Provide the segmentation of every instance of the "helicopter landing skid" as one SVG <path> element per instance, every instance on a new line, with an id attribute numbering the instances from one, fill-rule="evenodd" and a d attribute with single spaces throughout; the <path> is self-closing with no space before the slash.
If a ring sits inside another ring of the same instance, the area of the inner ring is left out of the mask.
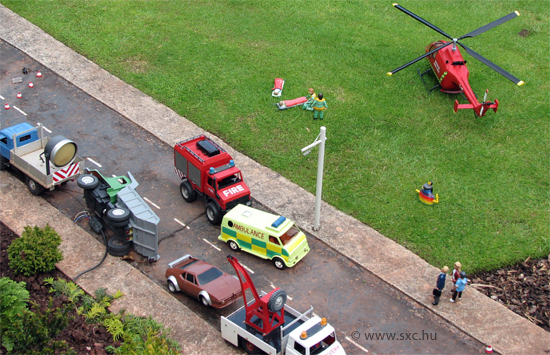
<path id="1" fill-rule="evenodd" d="M 433 69 L 431 68 L 421 73 L 419 69 L 417 67 L 417 72 L 421 79 L 425 87 L 429 94 L 435 89 L 440 87 L 440 84 L 436 85 L 429 89 L 423 77 L 426 74 L 430 72 L 433 72 Z"/>

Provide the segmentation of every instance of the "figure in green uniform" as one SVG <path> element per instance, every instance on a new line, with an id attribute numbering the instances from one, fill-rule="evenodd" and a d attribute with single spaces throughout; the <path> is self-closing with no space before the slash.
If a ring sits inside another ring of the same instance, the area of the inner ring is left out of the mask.
<path id="1" fill-rule="evenodd" d="M 324 111 L 327 107 L 327 105 L 322 93 L 319 93 L 317 97 L 314 101 L 313 106 L 314 114 L 313 119 L 317 119 L 318 118 L 323 121 L 323 115 Z"/>
<path id="2" fill-rule="evenodd" d="M 308 89 L 309 95 L 307 96 L 308 100 L 303 104 L 303 108 L 304 110 L 313 111 L 313 105 L 315 98 L 316 100 L 316 95 L 313 88 Z"/>

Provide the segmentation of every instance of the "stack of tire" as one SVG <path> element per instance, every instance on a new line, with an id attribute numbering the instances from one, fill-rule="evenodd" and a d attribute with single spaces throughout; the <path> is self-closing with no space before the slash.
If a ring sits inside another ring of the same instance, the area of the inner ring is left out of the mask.
<path id="1" fill-rule="evenodd" d="M 115 236 L 110 238 L 107 243 L 108 253 L 114 256 L 123 256 L 128 254 L 131 248 L 131 241 L 127 239 L 126 235 L 131 215 L 130 211 L 126 208 L 118 207 L 107 209 L 109 207 L 107 201 L 100 203 L 98 197 L 107 193 L 95 190 L 106 189 L 96 176 L 88 174 L 78 176 L 77 185 L 84 190 L 84 195 L 87 207 L 97 212 L 102 211 L 104 224 L 109 227 L 115 232 Z"/>

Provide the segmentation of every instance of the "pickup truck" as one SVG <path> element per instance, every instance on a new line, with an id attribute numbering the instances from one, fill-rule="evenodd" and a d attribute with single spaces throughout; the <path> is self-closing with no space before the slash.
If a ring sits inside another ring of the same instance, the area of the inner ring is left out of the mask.
<path id="1" fill-rule="evenodd" d="M 46 189 L 53 190 L 59 185 L 76 178 L 84 172 L 84 160 L 77 155 L 77 145 L 72 141 L 60 135 L 50 138 L 45 136 L 42 124 L 36 127 L 24 122 L 6 128 L 0 131 L 0 170 L 4 170 L 7 166 L 12 166 L 26 175 L 26 184 L 30 192 L 35 195 L 39 195 Z"/>

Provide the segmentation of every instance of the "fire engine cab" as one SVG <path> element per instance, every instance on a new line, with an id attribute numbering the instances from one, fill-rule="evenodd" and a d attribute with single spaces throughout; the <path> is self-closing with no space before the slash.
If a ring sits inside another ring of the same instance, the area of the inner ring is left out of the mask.
<path id="1" fill-rule="evenodd" d="M 174 157 L 175 171 L 182 181 L 180 185 L 180 191 L 184 200 L 188 202 L 194 202 L 199 195 L 204 197 L 206 201 L 206 217 L 211 224 L 216 225 L 220 223 L 225 213 L 237 205 L 242 204 L 250 205 L 250 190 L 243 180 L 242 173 L 235 165 L 233 158 L 220 146 L 204 135 L 199 135 L 177 143 L 174 147 Z"/>

